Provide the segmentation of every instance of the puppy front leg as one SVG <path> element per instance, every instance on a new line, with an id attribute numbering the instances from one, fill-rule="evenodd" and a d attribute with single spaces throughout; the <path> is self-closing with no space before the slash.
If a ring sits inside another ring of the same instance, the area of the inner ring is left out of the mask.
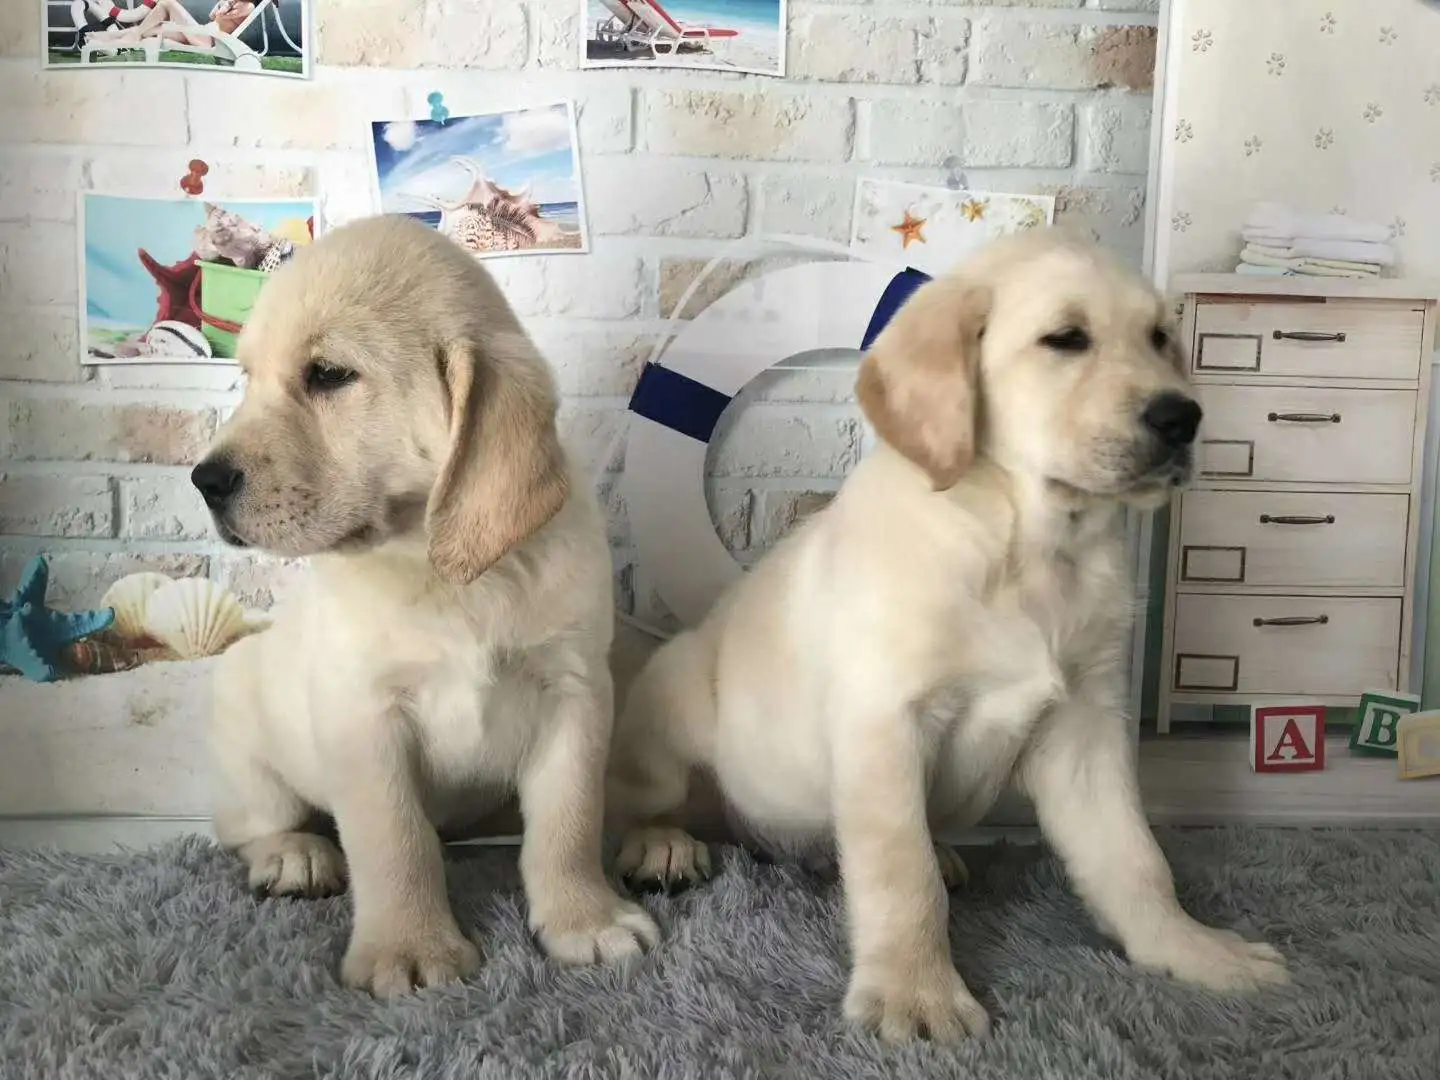
<path id="1" fill-rule="evenodd" d="M 520 867 L 530 909 L 530 926 L 543 950 L 563 963 L 617 962 L 639 954 L 659 942 L 659 928 L 640 907 L 621 898 L 605 879 L 601 862 L 604 781 L 613 716 L 613 692 L 608 671 L 602 664 L 555 679 L 555 711 L 521 770 L 520 795 L 524 826 Z"/>
<path id="2" fill-rule="evenodd" d="M 1064 862 L 1077 891 L 1102 928 L 1120 942 L 1133 962 L 1218 991 L 1237 991 L 1288 981 L 1282 956 L 1268 944 L 1248 942 L 1235 933 L 1207 927 L 1184 912 L 1177 899 L 1172 874 L 1143 813 L 1134 757 L 1118 692 L 1094 686 L 1059 705 L 1046 718 L 1020 765 L 1019 778 L 1034 800 L 1042 832 Z"/>
<path id="3" fill-rule="evenodd" d="M 425 812 L 408 751 L 396 734 L 405 730 L 404 718 L 392 717 L 355 735 L 331 757 L 339 784 L 332 807 L 348 862 L 354 906 L 354 930 L 341 968 L 344 984 L 367 989 L 382 997 L 393 997 L 469 976 L 479 968 L 480 953 L 459 929 L 447 898 L 440 840 Z"/>
<path id="4" fill-rule="evenodd" d="M 925 761 L 915 721 L 907 712 L 840 725 L 834 749 L 834 807 L 837 841 L 851 936 L 853 970 L 845 1003 L 846 1017 L 893 1042 L 925 1035 L 940 1042 L 985 1033 L 989 1023 L 985 1010 L 971 994 L 951 961 L 948 934 L 948 900 L 927 823 Z"/>

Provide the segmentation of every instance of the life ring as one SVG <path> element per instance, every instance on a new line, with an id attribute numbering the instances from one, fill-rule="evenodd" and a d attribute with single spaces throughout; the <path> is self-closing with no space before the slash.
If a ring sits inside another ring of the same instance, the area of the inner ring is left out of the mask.
<path id="1" fill-rule="evenodd" d="M 724 588 L 743 573 L 715 532 L 705 497 L 704 468 L 709 441 L 726 406 L 754 378 L 787 358 L 816 350 L 865 350 L 906 299 L 930 277 L 919 270 L 865 262 L 822 262 L 779 269 L 739 284 L 684 325 L 662 356 L 663 363 L 646 363 L 629 404 L 630 418 L 622 489 L 629 511 L 632 541 L 663 602 L 687 626 L 697 625 Z"/>

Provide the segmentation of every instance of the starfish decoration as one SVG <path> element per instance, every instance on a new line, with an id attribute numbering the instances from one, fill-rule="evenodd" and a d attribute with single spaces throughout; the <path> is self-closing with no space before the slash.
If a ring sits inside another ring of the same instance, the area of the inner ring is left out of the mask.
<path id="1" fill-rule="evenodd" d="M 902 249 L 907 248 L 912 241 L 922 243 L 926 242 L 922 232 L 926 219 L 913 217 L 908 208 L 904 213 L 904 218 L 901 224 L 890 226 L 891 230 L 900 234 L 902 239 Z"/>
<path id="2" fill-rule="evenodd" d="M 168 320 L 178 321 L 199 328 L 200 320 L 191 303 L 191 291 L 195 290 L 197 303 L 199 297 L 196 280 L 200 272 L 195 255 L 170 266 L 159 264 L 145 249 L 138 249 L 140 261 L 159 287 L 156 322 Z"/>
<path id="3" fill-rule="evenodd" d="M 968 221 L 977 221 L 984 217 L 988 202 L 980 200 L 970 199 L 962 204 L 960 208 L 963 215 Z"/>
<path id="4" fill-rule="evenodd" d="M 53 611 L 45 607 L 45 596 L 48 585 L 48 566 L 43 556 L 37 556 L 26 568 L 12 600 L 0 600 L 0 667 L 11 668 L 35 682 L 49 682 L 61 677 L 62 669 L 59 662 L 66 646 L 106 628 L 114 621 L 114 608 L 72 613 Z"/>

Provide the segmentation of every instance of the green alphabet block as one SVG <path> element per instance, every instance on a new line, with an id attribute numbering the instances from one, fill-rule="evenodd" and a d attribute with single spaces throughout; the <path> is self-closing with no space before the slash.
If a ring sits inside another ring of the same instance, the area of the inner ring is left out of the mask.
<path id="1" fill-rule="evenodd" d="M 1398 756 L 1397 726 L 1402 718 L 1420 711 L 1420 697 L 1416 695 L 1377 691 L 1367 691 L 1361 697 L 1349 742 L 1349 749 L 1360 754 L 1394 758 Z"/>

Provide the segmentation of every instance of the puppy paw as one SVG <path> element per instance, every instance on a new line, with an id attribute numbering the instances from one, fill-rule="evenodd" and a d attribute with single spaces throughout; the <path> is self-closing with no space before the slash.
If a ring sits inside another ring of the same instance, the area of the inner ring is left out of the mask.
<path id="1" fill-rule="evenodd" d="M 592 903 L 559 911 L 542 918 L 532 918 L 531 929 L 537 944 L 546 954 L 564 964 L 616 964 L 638 957 L 659 943 L 660 937 L 659 927 L 641 908 L 612 893 Z"/>
<path id="2" fill-rule="evenodd" d="M 678 828 L 646 827 L 631 831 L 625 838 L 617 860 L 617 869 L 628 886 L 640 892 L 664 891 L 668 894 L 682 891 L 698 881 L 708 881 L 712 875 L 712 864 L 707 846 Z"/>
<path id="3" fill-rule="evenodd" d="M 260 838 L 246 845 L 242 853 L 249 866 L 249 889 L 259 897 L 297 897 L 316 898 L 340 893 L 345 889 L 346 867 L 343 854 L 329 838 L 307 833 L 289 832 Z"/>
<path id="4" fill-rule="evenodd" d="M 1290 982 L 1284 959 L 1275 948 L 1262 942 L 1250 942 L 1233 932 L 1209 927 L 1186 917 L 1165 928 L 1150 941 L 1129 949 L 1130 958 L 1141 967 L 1165 973 L 1179 980 L 1219 992 L 1244 992 Z"/>
<path id="5" fill-rule="evenodd" d="M 464 979 L 478 971 L 481 961 L 479 950 L 455 926 L 417 932 L 395 940 L 356 934 L 352 939 L 342 964 L 342 981 L 346 986 L 365 990 L 380 998 L 393 998 L 410 994 L 417 990 Z"/>
<path id="6" fill-rule="evenodd" d="M 968 990 L 961 977 L 947 961 L 930 971 L 918 973 L 899 967 L 863 965 L 853 973 L 844 1006 L 844 1014 L 849 1021 L 877 1034 L 887 1042 L 902 1042 L 918 1038 L 948 1043 L 958 1042 L 968 1037 L 984 1037 L 991 1023 L 986 1011 Z"/>
<path id="7" fill-rule="evenodd" d="M 953 848 L 935 843 L 934 848 L 943 882 L 947 891 L 954 891 L 968 884 L 970 877 L 968 868 L 959 854 Z"/>

